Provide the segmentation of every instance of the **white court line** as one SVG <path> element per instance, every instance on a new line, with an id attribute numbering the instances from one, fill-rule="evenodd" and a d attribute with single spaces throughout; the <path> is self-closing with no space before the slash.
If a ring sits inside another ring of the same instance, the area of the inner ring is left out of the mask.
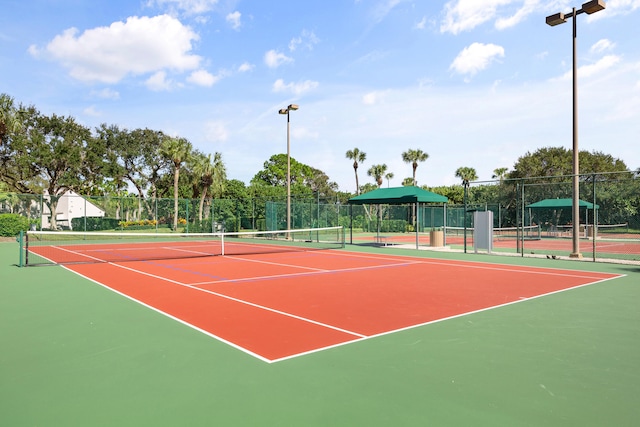
<path id="1" fill-rule="evenodd" d="M 322 272 L 331 271 L 329 270 L 323 269 L 304 266 L 290 264 L 278 263 L 270 261 L 259 260 L 255 259 L 244 258 L 236 256 L 225 256 L 225 258 L 233 259 L 242 261 L 258 263 L 263 264 L 281 266 L 290 267 L 304 269 L 312 270 Z"/>
<path id="2" fill-rule="evenodd" d="M 416 259 L 418 263 L 433 265 L 441 265 L 455 267 L 470 268 L 521 273 L 526 273 L 546 275 L 562 277 L 573 277 L 593 279 L 601 279 L 601 277 L 591 276 L 587 273 L 604 274 L 609 274 L 611 273 L 585 272 L 581 270 L 574 270 L 567 268 L 552 267 L 532 266 L 520 266 L 520 268 L 506 264 L 498 264 L 476 261 L 437 261 L 416 256 L 402 255 L 397 256 L 389 255 L 391 258 L 374 256 L 360 255 L 360 253 L 354 252 L 348 255 L 361 258 L 380 259 L 388 260 L 392 259 L 405 258 Z M 571 274 L 555 272 L 553 270 L 560 271 L 573 271 L 577 274 Z M 552 270 L 551 272 L 541 270 Z"/>
<path id="3" fill-rule="evenodd" d="M 212 281 L 195 282 L 188 285 L 196 287 L 199 286 L 213 284 L 224 283 L 245 282 L 250 281 L 267 279 L 292 277 L 307 276 L 322 274 L 331 274 L 341 272 L 348 272 L 364 270 L 378 269 L 392 267 L 400 267 L 409 265 L 420 264 L 417 262 L 404 262 L 406 263 L 388 264 L 373 266 L 353 267 L 344 269 L 328 270 L 320 270 L 309 272 L 291 273 L 287 273 L 264 276 L 257 276 L 233 279 L 224 279 Z M 280 264 L 283 266 L 289 266 L 294 268 L 299 267 L 294 265 Z"/>
<path id="4" fill-rule="evenodd" d="M 131 296 L 110 287 L 94 279 L 88 277 L 74 270 L 67 266 L 61 266 L 65 269 L 108 290 L 120 295 L 143 306 L 193 329 L 217 340 L 232 347 L 267 363 L 271 363 L 271 360 L 262 356 L 214 334 L 185 321 L 153 306 L 145 303 Z"/>
<path id="5" fill-rule="evenodd" d="M 101 262 L 105 262 L 104 261 L 103 259 L 94 257 L 87 254 L 83 252 L 81 252 L 70 250 L 66 248 L 58 246 L 51 246 L 51 247 L 76 255 L 84 257 Z M 37 254 L 36 252 L 36 255 L 41 256 Z M 44 258 L 47 259 L 49 258 Z"/>
<path id="6" fill-rule="evenodd" d="M 340 328 L 290 313 L 268 307 L 258 304 L 205 289 L 182 283 L 159 276 L 144 272 L 128 267 L 113 263 L 108 263 L 114 266 L 161 280 L 202 292 L 213 295 L 236 302 L 292 318 L 348 334 L 355 336 L 362 337 L 366 336 L 355 332 Z"/>
<path id="7" fill-rule="evenodd" d="M 108 264 L 175 284 L 255 307 L 304 321 L 351 335 L 359 338 L 277 359 L 268 359 L 238 345 L 228 341 L 196 326 L 136 299 L 73 270 L 65 266 L 64 268 L 86 279 L 166 316 L 202 333 L 267 363 L 272 363 L 283 361 L 337 347 L 394 333 L 477 313 L 522 302 L 603 282 L 625 276 L 619 275 L 605 279 L 600 278 L 596 281 L 522 299 L 482 309 L 459 314 L 452 316 L 418 324 L 369 336 L 357 333 L 298 316 L 231 297 L 202 289 L 176 281 L 110 262 Z M 361 269 L 382 268 L 393 266 L 401 266 L 421 263 L 430 264 L 440 264 L 452 266 L 459 266 L 466 261 L 458 263 L 436 262 L 426 262 L 418 257 L 403 257 L 407 258 L 415 258 L 416 261 L 398 264 L 363 267 L 341 270 L 325 271 L 329 273 L 336 271 L 349 271 Z M 499 268 L 495 270 L 522 272 L 526 273 L 532 271 Z M 374 259 L 381 259 L 376 256 L 364 257 Z M 397 260 L 402 257 L 387 258 Z M 576 276 L 574 277 L 590 278 L 586 276 Z M 534 268 L 547 269 L 544 267 L 532 267 Z M 312 271 L 305 274 L 314 274 Z"/>
<path id="8" fill-rule="evenodd" d="M 458 314 L 421 323 L 380 333 L 367 336 L 356 340 L 339 343 L 305 352 L 300 353 L 269 361 L 269 364 L 292 359 L 326 350 L 380 337 L 429 325 L 483 312 L 492 310 L 552 295 L 604 282 L 626 276 L 620 274 L 619 276 L 602 279 L 592 282 L 563 289 L 529 297 L 521 297 L 520 299 L 505 303 L 480 309 Z"/>

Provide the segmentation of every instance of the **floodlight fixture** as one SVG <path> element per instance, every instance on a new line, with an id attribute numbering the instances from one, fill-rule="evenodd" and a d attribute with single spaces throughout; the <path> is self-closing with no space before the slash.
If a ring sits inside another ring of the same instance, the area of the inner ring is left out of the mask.
<path id="1" fill-rule="evenodd" d="M 555 26 L 566 22 L 565 14 L 561 12 L 556 14 L 549 16 L 546 17 L 546 23 L 551 26 Z"/>
<path id="2" fill-rule="evenodd" d="M 606 6 L 606 3 L 602 0 L 593 0 L 587 2 L 582 5 L 582 9 L 585 13 L 590 14 L 603 10 Z"/>

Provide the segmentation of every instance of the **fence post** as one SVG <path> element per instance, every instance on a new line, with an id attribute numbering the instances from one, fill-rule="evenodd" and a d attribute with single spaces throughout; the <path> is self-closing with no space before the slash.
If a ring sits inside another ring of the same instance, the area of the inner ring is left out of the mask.
<path id="1" fill-rule="evenodd" d="M 593 204 L 592 227 L 592 256 L 593 262 L 596 262 L 596 254 L 597 246 L 596 242 L 598 223 L 598 211 L 596 203 L 597 199 L 596 194 L 596 183 L 597 181 L 594 173 L 592 176 L 593 181 L 592 194 Z M 587 232 L 587 238 L 588 236 L 588 230 Z"/>
<path id="2" fill-rule="evenodd" d="M 524 257 L 524 250 L 525 252 L 524 243 L 524 238 L 525 216 L 525 185 L 524 178 L 522 183 L 521 190 L 522 191 L 521 198 L 521 207 L 522 211 L 521 218 L 522 219 L 521 224 L 521 246 L 520 244 L 521 252 L 521 256 Z"/>
<path id="3" fill-rule="evenodd" d="M 519 182 L 516 182 L 516 225 L 516 245 L 517 253 L 520 253 L 520 230 L 521 232 L 520 225 L 520 205 L 519 201 L 521 193 L 520 186 L 523 185 Z"/>
<path id="4" fill-rule="evenodd" d="M 24 255 L 23 251 L 24 237 L 24 231 L 20 230 L 18 238 L 19 248 L 19 267 L 24 267 Z"/>
<path id="5" fill-rule="evenodd" d="M 466 219 L 467 211 L 468 187 L 468 186 L 466 182 L 464 186 L 463 203 L 464 206 L 463 211 L 463 243 L 464 253 L 467 253 L 467 223 Z"/>

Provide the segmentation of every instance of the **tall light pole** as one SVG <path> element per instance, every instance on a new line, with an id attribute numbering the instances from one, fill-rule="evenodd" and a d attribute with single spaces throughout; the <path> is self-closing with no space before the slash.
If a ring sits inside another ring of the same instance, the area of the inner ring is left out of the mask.
<path id="1" fill-rule="evenodd" d="M 287 175 L 286 179 L 287 191 L 287 200 L 286 204 L 287 216 L 287 230 L 291 230 L 291 185 L 290 150 L 290 111 L 298 110 L 299 106 L 295 104 L 291 104 L 286 108 L 280 109 L 279 114 L 287 114 Z"/>
<path id="2" fill-rule="evenodd" d="M 571 13 L 565 14 L 561 12 L 550 16 L 546 16 L 546 23 L 551 26 L 555 26 L 566 22 L 567 18 L 573 18 L 573 68 L 572 72 L 573 76 L 573 163 L 572 216 L 572 237 L 573 247 L 570 257 L 575 258 L 582 258 L 579 245 L 579 172 L 578 126 L 577 94 L 578 92 L 577 81 L 577 15 L 584 13 L 591 14 L 605 9 L 606 3 L 602 0 L 592 0 L 583 4 L 581 9 L 573 8 Z"/>

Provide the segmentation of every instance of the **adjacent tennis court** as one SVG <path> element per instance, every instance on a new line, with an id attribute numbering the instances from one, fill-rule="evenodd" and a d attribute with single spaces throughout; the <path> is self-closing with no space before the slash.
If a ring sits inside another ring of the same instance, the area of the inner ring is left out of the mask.
<path id="1" fill-rule="evenodd" d="M 0 419 L 11 425 L 365 425 L 622 425 L 632 425 L 640 414 L 634 399 L 640 391 L 636 359 L 640 348 L 637 267 L 537 259 L 511 258 L 345 245 L 338 232 L 300 235 L 198 237 L 166 236 L 131 239 L 114 236 L 52 238 L 44 235 L 30 241 L 28 265 L 63 264 L 63 268 L 55 266 L 24 268 L 1 265 L 0 306 L 2 351 L 0 355 Z M 0 246 L 4 259 L 16 259 L 18 243 L 5 243 Z"/>

